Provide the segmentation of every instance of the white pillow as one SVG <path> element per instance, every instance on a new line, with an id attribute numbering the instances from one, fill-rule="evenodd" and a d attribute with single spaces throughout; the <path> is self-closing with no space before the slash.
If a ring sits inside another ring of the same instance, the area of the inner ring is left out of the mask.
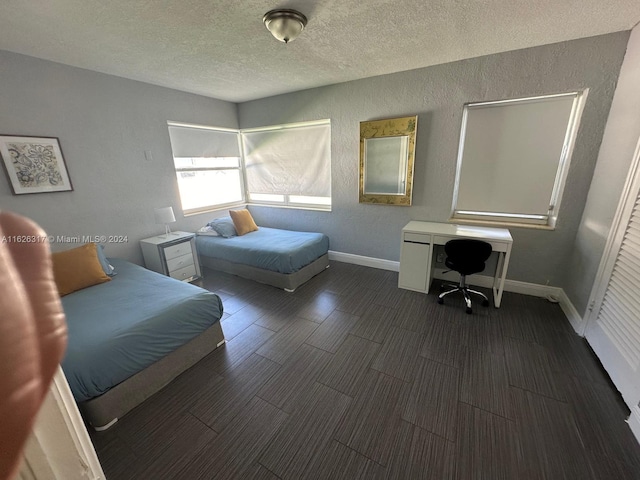
<path id="1" fill-rule="evenodd" d="M 198 230 L 195 235 L 214 236 L 219 236 L 219 235 L 211 226 L 207 225 Z"/>

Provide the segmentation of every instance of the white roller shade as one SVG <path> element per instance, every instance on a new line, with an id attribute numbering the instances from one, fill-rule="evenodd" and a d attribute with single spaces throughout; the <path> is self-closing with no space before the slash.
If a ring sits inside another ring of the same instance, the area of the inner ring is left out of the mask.
<path id="1" fill-rule="evenodd" d="M 321 123 L 315 122 L 311 125 L 282 126 L 266 130 L 242 131 L 246 175 L 248 191 L 255 194 L 272 194 L 329 197 L 331 193 L 331 146 L 330 123 L 326 121 Z"/>
<path id="2" fill-rule="evenodd" d="M 572 113 L 577 94 L 569 94 L 544 98 L 528 99 L 515 101 L 468 105 L 465 110 L 466 122 L 463 126 L 463 137 L 461 145 L 456 211 L 484 212 L 547 217 L 565 152 L 570 138 Z"/>
<path id="3" fill-rule="evenodd" d="M 239 132 L 231 132 L 206 128 L 169 125 L 169 131 L 173 153 L 173 157 L 240 157 L 240 152 L 238 138 Z"/>

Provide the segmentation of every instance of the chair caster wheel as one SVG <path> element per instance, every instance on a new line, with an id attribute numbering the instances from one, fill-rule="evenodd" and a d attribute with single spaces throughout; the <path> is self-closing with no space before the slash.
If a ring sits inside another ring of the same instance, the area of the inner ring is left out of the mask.
<path id="1" fill-rule="evenodd" d="M 468 314 L 472 314 L 472 308 L 467 307 L 466 309 L 466 313 Z"/>
<path id="2" fill-rule="evenodd" d="M 444 292 L 445 288 L 444 284 L 441 284 L 439 288 L 440 292 L 440 293 Z"/>
<path id="3" fill-rule="evenodd" d="M 437 303 L 441 305 L 444 304 L 444 299 L 440 298 L 438 298 Z"/>
<path id="4" fill-rule="evenodd" d="M 488 307 L 489 305 L 489 301 L 487 300 L 483 300 L 482 305 L 484 307 Z"/>

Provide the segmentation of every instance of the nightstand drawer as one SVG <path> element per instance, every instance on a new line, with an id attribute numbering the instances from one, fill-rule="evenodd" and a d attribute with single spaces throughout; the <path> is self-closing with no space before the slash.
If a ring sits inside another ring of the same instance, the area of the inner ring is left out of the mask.
<path id="1" fill-rule="evenodd" d="M 196 269 L 194 264 L 189 265 L 189 266 L 170 272 L 169 276 L 176 279 L 180 280 L 184 280 L 188 278 L 192 277 L 196 275 Z"/>
<path id="2" fill-rule="evenodd" d="M 174 258 L 187 254 L 187 253 L 192 254 L 191 241 L 186 241 L 175 245 L 164 247 L 164 251 L 165 259 L 168 261 Z"/>
<path id="3" fill-rule="evenodd" d="M 140 242 L 146 268 L 154 271 L 178 279 L 191 281 L 202 276 L 195 247 L 195 237 L 192 233 L 179 231 L 167 235 L 160 235 L 143 239 Z"/>
<path id="4" fill-rule="evenodd" d="M 182 268 L 189 266 L 194 264 L 194 260 L 193 256 L 190 252 L 184 255 L 167 260 L 167 268 L 170 273 Z"/>

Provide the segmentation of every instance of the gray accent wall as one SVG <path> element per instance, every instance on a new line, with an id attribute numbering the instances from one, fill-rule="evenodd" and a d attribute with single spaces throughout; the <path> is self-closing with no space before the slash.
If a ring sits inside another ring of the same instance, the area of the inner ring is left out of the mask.
<path id="1" fill-rule="evenodd" d="M 577 233 L 574 247 L 571 251 L 568 265 L 561 285 L 580 315 L 584 315 L 587 310 L 590 295 L 627 176 L 629 172 L 634 153 L 640 139 L 640 27 L 636 26 L 631 34 L 608 119 L 584 211 Z"/>
<path id="2" fill-rule="evenodd" d="M 332 212 L 322 212 L 251 206 L 251 210 L 258 225 L 325 232 L 330 238 L 332 250 L 395 261 L 399 260 L 401 228 L 410 220 L 446 222 L 450 217 L 463 104 L 469 102 L 486 101 L 558 93 L 590 88 L 584 111 L 556 229 L 552 231 L 511 228 L 514 244 L 508 278 L 537 284 L 559 286 L 565 275 L 582 215 L 629 33 L 622 32 L 504 53 L 319 88 L 239 104 L 240 128 L 330 118 L 332 123 Z M 417 131 L 413 207 L 404 207 L 358 204 L 359 121 L 415 115 L 419 115 Z"/>
<path id="3" fill-rule="evenodd" d="M 329 234 L 332 250 L 394 261 L 399 260 L 401 229 L 409 220 L 448 221 L 451 207 L 463 103 L 590 89 L 578 137 L 557 227 L 554 231 L 511 228 L 514 244 L 509 279 L 567 287 L 567 269 L 585 261 L 575 256 L 574 245 L 629 35 L 629 31 L 499 54 L 351 82 L 243 103 L 235 104 L 15 54 L 0 51 L 0 134 L 59 137 L 75 191 L 14 196 L 4 175 L 0 179 L 0 208 L 28 215 L 54 235 L 127 235 L 129 243 L 107 245 L 107 254 L 141 263 L 139 239 L 161 233 L 164 227 L 154 224 L 153 208 L 173 205 L 177 220 L 172 228 L 193 231 L 223 212 L 182 216 L 167 127 L 168 120 L 233 128 L 243 128 L 327 118 L 332 120 L 332 212 L 250 207 L 259 225 L 322 232 Z M 359 121 L 418 114 L 413 207 L 398 207 L 358 204 Z M 587 249 L 581 257 L 590 255 L 594 243 L 582 234 L 575 246 Z M 587 281 L 573 292 L 577 302 L 590 285 Z M 58 243 L 53 250 L 69 247 Z"/>
<path id="4" fill-rule="evenodd" d="M 191 94 L 11 53 L 0 50 L 0 134 L 58 137 L 75 191 L 14 196 L 4 172 L 0 173 L 0 208 L 22 214 L 35 220 L 50 234 L 57 236 L 110 235 L 128 235 L 128 243 L 106 244 L 106 255 L 123 257 L 141 264 L 142 256 L 138 241 L 142 238 L 163 233 L 165 227 L 154 224 L 154 208 L 173 206 L 177 221 L 171 228 L 193 231 L 205 224 L 213 216 L 209 214 L 186 217 L 182 214 L 167 125 L 167 120 L 237 128 L 237 104 Z M 55 243 L 53 249 L 65 249 L 76 245 Z M 145 156 L 145 151 L 151 151 L 150 161 Z"/>

